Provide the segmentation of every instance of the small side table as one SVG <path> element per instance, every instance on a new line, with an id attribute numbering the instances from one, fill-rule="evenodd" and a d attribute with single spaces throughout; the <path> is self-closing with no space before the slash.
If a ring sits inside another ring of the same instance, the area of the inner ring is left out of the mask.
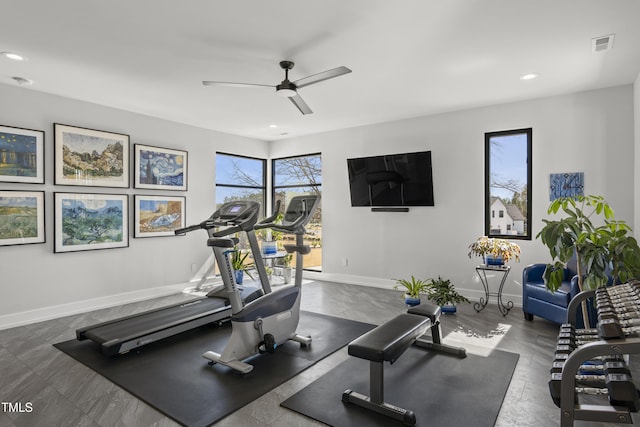
<path id="1" fill-rule="evenodd" d="M 510 270 L 510 266 L 480 265 L 476 267 L 476 271 L 484 288 L 485 296 L 480 298 L 480 301 L 474 304 L 474 308 L 478 313 L 485 308 L 488 302 L 489 297 L 493 296 L 497 297 L 499 310 L 503 316 L 507 315 L 509 311 L 514 305 L 512 301 L 508 301 L 505 305 L 502 300 L 502 293 L 505 282 Z M 503 273 L 497 293 L 489 291 L 489 284 L 487 276 L 487 272 Z"/>

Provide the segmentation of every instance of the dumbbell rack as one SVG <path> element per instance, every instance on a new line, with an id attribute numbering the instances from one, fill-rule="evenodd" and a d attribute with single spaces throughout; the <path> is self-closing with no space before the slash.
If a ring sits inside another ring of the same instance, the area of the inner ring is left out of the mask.
<path id="1" fill-rule="evenodd" d="M 561 421 L 561 427 L 573 426 L 574 421 L 578 420 L 587 421 L 632 424 L 631 412 L 627 407 L 619 406 L 614 406 L 610 404 L 579 404 L 576 393 L 576 375 L 584 363 L 600 357 L 618 357 L 623 358 L 627 355 L 640 353 L 640 334 L 631 334 L 626 336 L 622 334 L 615 338 L 604 338 L 600 332 L 599 339 L 579 346 L 569 354 L 565 361 L 562 369 L 560 397 Z M 569 304 L 567 317 L 571 325 L 575 328 L 575 322 L 577 310 L 581 303 L 589 298 L 596 298 L 596 290 L 580 292 Z M 633 303 L 640 311 L 640 297 Z M 602 320 L 599 309 L 599 324 Z"/>

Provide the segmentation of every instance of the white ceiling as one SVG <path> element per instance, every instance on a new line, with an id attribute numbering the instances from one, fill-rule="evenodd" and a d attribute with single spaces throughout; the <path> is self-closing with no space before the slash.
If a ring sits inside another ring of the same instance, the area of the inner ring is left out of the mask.
<path id="1" fill-rule="evenodd" d="M 180 0 L 1 0 L 0 51 L 16 51 L 29 59 L 19 63 L 0 56 L 0 83 L 16 84 L 10 77 L 19 76 L 35 81 L 28 89 L 55 94 L 210 129 L 269 141 L 354 126 L 632 83 L 640 71 L 640 0 L 440 0 L 312 0 Z M 291 81 L 342 65 L 352 68 L 352 73 L 298 90 L 315 114 L 303 116 L 289 100 L 279 97 L 269 88 L 208 87 L 201 84 L 204 79 L 277 85 L 285 76 L 277 63 L 286 58 L 297 64 L 290 74 Z M 615 34 L 613 48 L 608 52 L 591 53 L 592 38 Z M 521 82 L 520 75 L 539 72 L 539 79 Z"/>

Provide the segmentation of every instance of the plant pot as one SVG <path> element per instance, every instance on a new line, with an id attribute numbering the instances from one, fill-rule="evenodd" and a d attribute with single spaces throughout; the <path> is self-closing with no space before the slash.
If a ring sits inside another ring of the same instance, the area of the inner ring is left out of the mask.
<path id="1" fill-rule="evenodd" d="M 457 309 L 458 308 L 454 305 L 443 305 L 445 306 L 441 306 L 441 312 L 445 314 L 452 314 L 456 313 Z"/>
<path id="2" fill-rule="evenodd" d="M 292 268 L 290 267 L 284 267 L 282 272 L 285 284 L 289 284 L 291 282 L 292 276 Z"/>
<path id="3" fill-rule="evenodd" d="M 420 298 L 413 297 L 409 296 L 411 295 L 405 294 L 405 304 L 412 307 L 420 304 L 421 301 Z"/>
<path id="4" fill-rule="evenodd" d="M 234 271 L 235 275 L 236 284 L 241 284 L 243 283 L 243 279 L 244 271 L 242 270 L 236 270 Z"/>
<path id="5" fill-rule="evenodd" d="M 494 257 L 486 254 L 485 259 L 485 264 L 489 266 L 502 266 L 504 265 L 504 261 L 502 257 Z"/>

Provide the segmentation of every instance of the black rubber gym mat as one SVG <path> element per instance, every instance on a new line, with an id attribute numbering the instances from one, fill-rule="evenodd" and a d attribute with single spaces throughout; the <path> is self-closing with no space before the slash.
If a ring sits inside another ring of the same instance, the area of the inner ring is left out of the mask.
<path id="1" fill-rule="evenodd" d="M 457 426 L 490 427 L 494 425 L 520 355 L 494 349 L 488 358 L 470 354 L 464 360 L 411 346 L 392 366 L 385 362 L 384 383 L 385 401 L 393 405 L 412 410 L 416 416 L 416 426 L 445 427 Z M 352 404 L 340 401 L 344 390 L 350 389 L 369 396 L 369 361 L 352 357 L 285 401 L 281 405 L 326 424 L 337 427 L 375 427 L 402 426 L 402 423 Z"/>
<path id="2" fill-rule="evenodd" d="M 374 327 L 364 323 L 303 311 L 297 331 L 302 335 L 312 335 L 313 341 L 309 348 L 301 348 L 298 343 L 289 342 L 279 347 L 274 354 L 259 355 L 249 361 L 255 367 L 251 373 L 242 376 L 221 365 L 209 366 L 202 355 L 205 351 L 212 350 L 221 352 L 230 335 L 231 330 L 230 323 L 222 326 L 207 325 L 149 345 L 132 352 L 109 359 L 101 353 L 99 345 L 91 341 L 72 340 L 56 344 L 56 347 L 181 424 L 194 427 L 210 425 L 266 393 L 314 364 Z"/>

